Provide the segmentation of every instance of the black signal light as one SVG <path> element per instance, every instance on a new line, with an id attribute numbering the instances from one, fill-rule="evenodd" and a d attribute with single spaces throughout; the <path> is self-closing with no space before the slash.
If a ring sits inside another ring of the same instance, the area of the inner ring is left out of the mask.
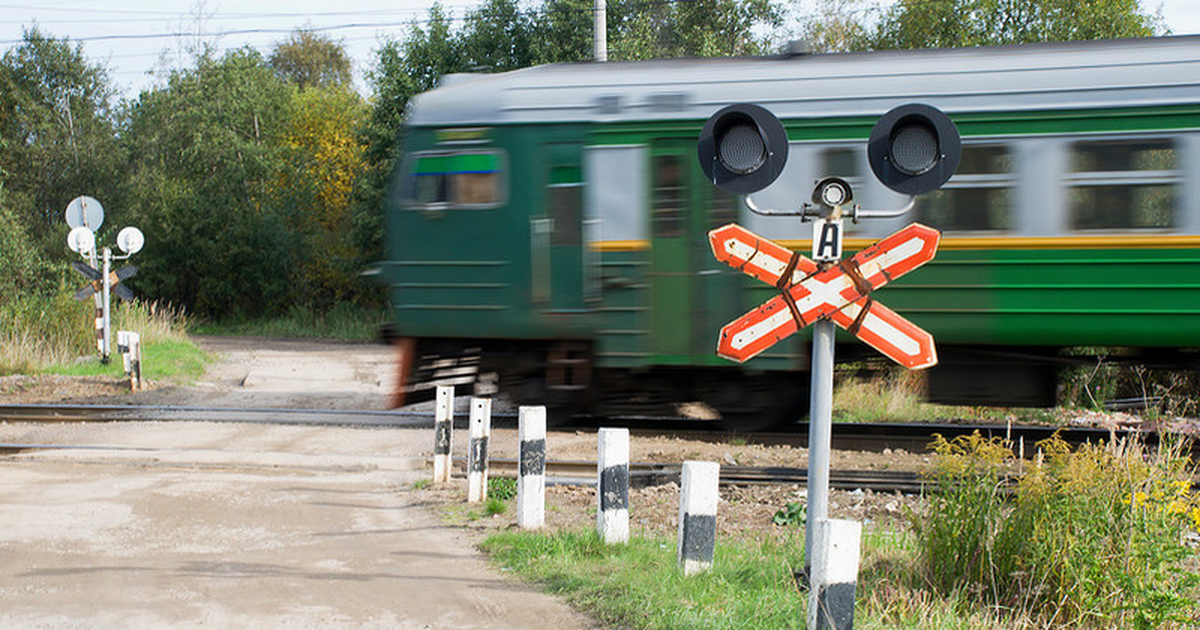
<path id="1" fill-rule="evenodd" d="M 890 110 L 876 122 L 868 140 L 868 161 L 877 178 L 885 185 L 895 191 L 911 195 L 918 195 L 938 189 L 955 173 L 961 159 L 961 141 L 957 128 L 946 114 L 934 107 L 923 104 L 906 104 Z"/>
<path id="2" fill-rule="evenodd" d="M 734 104 L 721 109 L 708 119 L 702 129 L 697 146 L 700 165 L 707 178 L 718 187 L 735 194 L 749 194 L 762 189 L 771 184 L 781 174 L 787 158 L 787 138 L 783 125 L 774 114 L 760 106 L 752 104 Z"/>

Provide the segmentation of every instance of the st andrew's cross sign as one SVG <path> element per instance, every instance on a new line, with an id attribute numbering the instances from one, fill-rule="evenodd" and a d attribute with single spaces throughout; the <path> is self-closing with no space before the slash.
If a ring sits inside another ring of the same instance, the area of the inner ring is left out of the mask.
<path id="1" fill-rule="evenodd" d="M 710 245 L 717 259 L 779 289 L 780 294 L 727 325 L 721 330 L 717 350 L 719 356 L 741 362 L 752 358 L 802 327 L 822 318 L 827 318 L 898 363 L 910 369 L 926 368 L 938 363 L 932 335 L 872 298 L 872 292 L 929 261 L 935 255 L 940 236 L 937 230 L 914 222 L 907 227 L 877 242 L 848 259 L 822 270 L 811 260 L 733 223 L 709 232 Z"/>

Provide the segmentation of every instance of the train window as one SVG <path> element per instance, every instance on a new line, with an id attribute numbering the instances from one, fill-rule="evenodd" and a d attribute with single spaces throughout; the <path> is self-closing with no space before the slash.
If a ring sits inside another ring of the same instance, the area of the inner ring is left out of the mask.
<path id="1" fill-rule="evenodd" d="M 411 156 L 406 173 L 405 197 L 410 204 L 419 207 L 494 207 L 502 202 L 502 155 L 497 152 L 470 151 L 453 153 L 422 153 Z"/>
<path id="2" fill-rule="evenodd" d="M 552 219 L 553 227 L 551 235 L 551 245 L 579 246 L 582 241 L 582 220 L 583 190 L 581 169 L 576 166 L 555 166 L 550 169 L 550 182 L 547 188 L 547 214 Z"/>
<path id="3" fill-rule="evenodd" d="M 917 198 L 917 212 L 921 220 L 943 230 L 956 231 L 993 231 L 1011 229 L 1010 192 L 1013 185 L 1011 152 L 1006 145 L 965 145 L 962 149 L 962 158 L 956 174 L 941 189 Z"/>
<path id="4" fill-rule="evenodd" d="M 1077 142 L 1073 145 L 1071 155 L 1071 171 L 1068 176 L 1071 228 L 1079 230 L 1171 228 L 1175 225 L 1175 209 L 1178 192 L 1178 176 L 1176 151 L 1171 141 L 1163 139 L 1115 140 Z"/>
<path id="5" fill-rule="evenodd" d="M 652 218 L 654 234 L 660 237 L 679 236 L 683 234 L 684 206 L 683 166 L 681 155 L 660 155 L 653 158 Z"/>

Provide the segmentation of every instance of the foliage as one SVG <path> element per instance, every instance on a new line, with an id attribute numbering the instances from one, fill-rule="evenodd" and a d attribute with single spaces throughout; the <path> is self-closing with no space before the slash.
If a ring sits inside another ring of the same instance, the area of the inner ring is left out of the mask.
<path id="1" fill-rule="evenodd" d="M 279 308 L 291 290 L 291 272 L 298 256 L 297 239 L 285 229 L 289 210 L 272 188 L 283 165 L 282 138 L 288 128 L 293 90 L 277 78 L 258 53 L 245 49 L 228 52 L 222 59 L 198 58 L 196 67 L 173 72 L 165 88 L 144 93 L 132 107 L 127 139 L 130 155 L 131 213 L 149 238 L 139 260 L 143 269 L 136 282 L 152 298 L 187 306 L 194 314 L 263 313 Z"/>
<path id="2" fill-rule="evenodd" d="M 1169 622 L 1186 623 L 1200 621 L 1196 600 L 1200 593 L 1200 578 L 1186 567 L 1198 559 L 1182 542 L 1183 531 L 1200 526 L 1200 502 L 1189 492 L 1193 470 L 1178 448 L 1164 448 L 1149 454 L 1138 444 L 1086 445 L 1074 452 L 1056 437 L 1038 444 L 1045 456 L 1021 476 L 1011 493 L 1003 483 L 1004 472 L 1013 465 L 1011 450 L 999 439 L 985 440 L 977 434 L 948 441 L 940 438 L 933 444 L 939 456 L 934 477 L 936 488 L 925 513 L 914 519 L 923 576 L 938 593 L 962 593 L 974 600 L 1035 619 L 1039 625 L 1154 626 Z"/>
<path id="3" fill-rule="evenodd" d="M 878 49 L 897 48 L 940 48 L 1154 36 L 1164 32 L 1161 17 L 1144 13 L 1138 0 L 948 0 L 934 2 L 924 0 L 900 0 L 885 13 L 871 37 L 870 47 Z"/>
<path id="4" fill-rule="evenodd" d="M 798 502 L 788 502 L 786 505 L 775 513 L 772 518 L 773 523 L 778 526 L 790 526 L 803 524 L 806 520 L 806 506 Z"/>
<path id="5" fill-rule="evenodd" d="M 76 357 L 95 351 L 94 307 L 91 302 L 82 302 L 74 300 L 69 289 L 63 287 L 60 291 L 48 294 L 27 294 L 7 295 L 0 303 L 0 374 L 29 373 L 38 371 L 48 365 L 73 361 Z"/>
<path id="6" fill-rule="evenodd" d="M 0 57 L 0 177 L 6 190 L 6 204 L 13 217 L 25 225 L 42 255 L 61 250 L 67 232 L 62 213 L 71 199 L 85 193 L 110 202 L 112 208 L 120 207 L 120 168 L 123 160 L 115 129 L 115 113 L 110 101 L 114 94 L 104 67 L 88 63 L 83 54 L 82 45 L 47 37 L 35 27 L 24 31 L 23 42 Z"/>
<path id="7" fill-rule="evenodd" d="M 505 501 L 495 497 L 488 497 L 484 506 L 484 514 L 488 516 L 496 516 L 504 513 L 507 509 L 507 505 Z"/>
<path id="8" fill-rule="evenodd" d="M 31 235 L 6 201 L 3 185 L 0 181 L 0 269 L 4 270 L 0 277 L 0 305 L 20 296 L 35 297 L 47 294 L 54 285 L 54 281 L 61 272 L 48 263 Z"/>
<path id="9" fill-rule="evenodd" d="M 517 479 L 508 477 L 493 477 L 488 479 L 488 496 L 503 502 L 514 499 L 517 495 Z"/>
<path id="10" fill-rule="evenodd" d="M 389 320 L 390 313 L 380 307 L 366 307 L 350 303 L 341 303 L 326 311 L 318 311 L 298 305 L 294 305 L 281 314 L 264 317 L 251 317 L 231 315 L 218 319 L 198 322 L 188 327 L 198 334 L 230 336 L 256 336 L 302 338 L 323 338 L 357 340 L 370 340 L 377 336 L 379 327 Z"/>
<path id="11" fill-rule="evenodd" d="M 339 87 L 349 89 L 352 84 L 351 62 L 342 44 L 309 30 L 297 29 L 287 40 L 277 43 L 267 62 L 281 79 L 291 82 L 301 88 L 314 88 L 325 89 Z"/>
<path id="12" fill-rule="evenodd" d="M 802 21 L 800 26 L 801 40 L 812 52 L 843 52 L 867 49 L 870 45 L 869 39 L 870 33 L 868 24 L 859 17 L 867 10 L 866 0 L 819 0 L 815 8 L 815 14 Z"/>
<path id="13" fill-rule="evenodd" d="M 365 168 L 363 148 L 358 139 L 358 129 L 367 121 L 368 107 L 354 91 L 344 87 L 320 88 L 294 92 L 290 115 L 282 134 L 282 161 L 272 194 L 288 208 L 286 225 L 296 237 L 300 249 L 292 274 L 294 281 L 291 301 L 318 310 L 326 310 L 344 301 L 358 301 L 369 288 L 357 273 L 367 264 L 362 246 L 354 241 L 354 197 L 358 180 Z"/>

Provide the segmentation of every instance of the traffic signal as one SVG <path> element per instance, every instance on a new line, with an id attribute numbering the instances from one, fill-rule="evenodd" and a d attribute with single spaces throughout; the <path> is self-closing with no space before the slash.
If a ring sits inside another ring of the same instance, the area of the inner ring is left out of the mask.
<path id="1" fill-rule="evenodd" d="M 946 114 L 931 106 L 923 104 L 906 104 L 890 110 L 876 122 L 868 140 L 868 161 L 877 178 L 886 186 L 896 191 L 910 195 L 918 195 L 938 189 L 955 173 L 961 158 L 961 140 L 956 127 Z"/>
<path id="2" fill-rule="evenodd" d="M 734 104 L 722 108 L 705 122 L 698 140 L 697 149 L 701 167 L 707 178 L 715 185 L 728 192 L 736 194 L 749 194 L 760 190 L 771 184 L 781 173 L 786 163 L 788 147 L 786 133 L 782 124 L 776 116 L 761 106 L 750 104 Z"/>
<path id="3" fill-rule="evenodd" d="M 886 113 L 875 123 L 868 141 L 868 161 L 873 172 L 884 185 L 898 192 L 914 195 L 930 192 L 942 186 L 955 173 L 961 158 L 961 141 L 957 128 L 947 115 L 932 106 L 914 103 L 899 106 Z M 787 160 L 788 144 L 784 127 L 776 116 L 761 106 L 750 104 L 735 104 L 724 107 L 707 120 L 698 139 L 697 150 L 701 168 L 710 181 L 727 192 L 745 194 L 756 192 L 770 185 L 781 173 Z M 842 204 L 851 198 L 847 188 Z"/>

